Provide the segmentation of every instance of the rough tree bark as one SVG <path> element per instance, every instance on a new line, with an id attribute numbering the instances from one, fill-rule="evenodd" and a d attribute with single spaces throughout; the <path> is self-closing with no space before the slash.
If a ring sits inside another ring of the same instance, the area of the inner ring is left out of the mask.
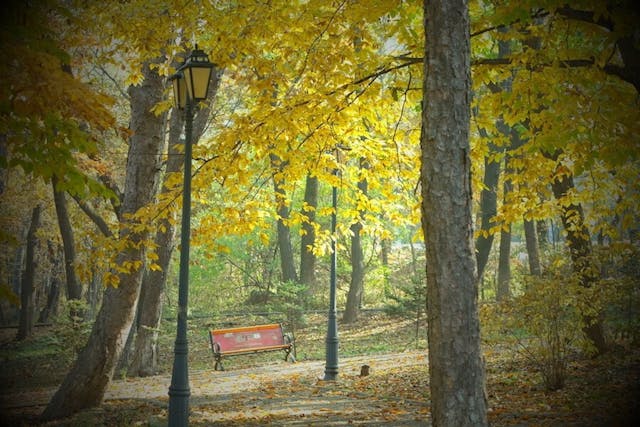
<path id="1" fill-rule="evenodd" d="M 470 172 L 469 120 L 470 110 L 470 54 L 468 5 L 466 0 L 424 0 L 425 13 L 424 24 L 426 36 L 424 70 L 422 153 L 421 179 L 423 228 L 426 244 L 426 255 L 429 364 L 433 426 L 488 426 L 484 388 L 484 372 L 480 344 L 476 267 L 474 258 L 471 207 L 472 202 Z"/>
<path id="2" fill-rule="evenodd" d="M 42 418 L 46 420 L 68 416 L 82 409 L 99 405 L 102 401 L 132 323 L 144 268 L 140 268 L 128 274 L 119 273 L 120 284 L 117 288 L 110 287 L 106 289 L 102 306 L 98 314 L 86 346 L 82 349 L 70 371 L 42 414 Z M 153 201 L 157 192 L 163 142 L 163 136 L 158 131 L 165 119 L 150 111 L 163 97 L 163 79 L 146 64 L 143 68 L 144 80 L 141 85 L 129 88 L 131 103 L 131 119 L 130 126 L 132 133 L 129 143 L 129 151 L 127 160 L 124 195 L 121 208 L 123 214 L 132 215 L 142 207 Z M 121 239 L 126 239 L 132 243 L 116 257 L 118 264 L 144 262 L 145 248 L 140 242 L 147 237 L 146 233 L 136 233 L 125 223 L 120 234 Z"/>

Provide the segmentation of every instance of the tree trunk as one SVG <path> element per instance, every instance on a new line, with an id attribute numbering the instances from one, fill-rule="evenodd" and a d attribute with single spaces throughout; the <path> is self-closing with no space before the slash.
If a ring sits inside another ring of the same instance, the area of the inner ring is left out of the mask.
<path id="1" fill-rule="evenodd" d="M 531 220 L 525 220 L 524 225 L 525 239 L 527 251 L 530 274 L 535 276 L 539 276 L 542 274 L 540 260 L 538 237 L 536 230 L 535 222 Z"/>
<path id="2" fill-rule="evenodd" d="M 538 243 L 539 250 L 548 247 L 549 243 L 549 236 L 548 238 L 549 228 L 547 222 L 544 220 L 536 220 L 536 228 Z"/>
<path id="3" fill-rule="evenodd" d="M 172 254 L 175 247 L 175 239 L 176 235 L 175 224 L 176 212 L 170 206 L 167 210 L 167 217 L 160 218 L 154 241 L 158 258 L 156 262 L 161 269 L 148 269 L 143 277 L 135 327 L 130 333 L 132 339 L 128 339 L 124 354 L 129 356 L 127 376 L 149 376 L 158 373 L 158 330 L 161 321 L 163 296 L 166 286 Z M 180 148 L 185 143 L 181 138 L 184 125 L 184 116 L 178 109 L 173 109 L 169 120 L 168 156 L 163 183 L 173 174 L 183 170 L 184 156 Z M 192 139 L 192 145 L 197 144 L 208 123 L 212 101 L 204 109 L 198 109 L 193 122 Z M 218 69 L 214 69 L 211 75 L 208 98 L 214 99 L 219 86 L 221 74 Z M 161 194 L 167 194 L 172 190 L 164 185 L 161 189 Z"/>
<path id="4" fill-rule="evenodd" d="M 59 301 L 61 282 L 60 278 L 62 273 L 61 269 L 61 265 L 64 261 L 64 255 L 61 247 L 49 240 L 48 245 L 48 255 L 51 268 L 50 275 L 50 282 L 47 291 L 47 300 L 44 307 L 40 312 L 38 322 L 43 323 L 48 322 L 51 317 L 56 315 Z"/>
<path id="5" fill-rule="evenodd" d="M 492 219 L 497 213 L 497 189 L 500 172 L 500 163 L 485 158 L 484 165 L 484 170 L 483 187 L 480 197 L 480 213 L 481 219 L 480 230 L 488 232 L 493 225 Z M 479 281 L 481 279 L 489 257 L 495 234 L 491 233 L 486 236 L 482 234 L 478 235 L 475 244 L 478 275 Z"/>
<path id="6" fill-rule="evenodd" d="M 160 219 L 154 242 L 157 248 L 156 252 L 158 256 L 157 263 L 162 270 L 147 270 L 143 278 L 136 325 L 131 334 L 135 333 L 135 344 L 130 353 L 130 361 L 127 372 L 127 376 L 148 376 L 156 374 L 158 370 L 158 349 L 157 342 L 162 310 L 162 296 L 166 287 L 172 253 L 175 247 L 176 228 L 175 223 L 176 213 L 174 209 L 169 208 L 168 217 Z M 179 149 L 181 131 L 184 122 L 179 110 L 173 109 L 171 116 L 169 138 L 168 157 L 165 175 L 165 180 L 171 175 L 182 170 L 184 162 L 184 157 Z M 166 193 L 171 191 L 164 185 L 161 193 Z"/>
<path id="7" fill-rule="evenodd" d="M 511 225 L 507 225 L 507 230 L 501 230 L 500 237 L 499 257 L 498 264 L 498 275 L 497 279 L 496 300 L 499 302 L 503 301 L 511 295 L 510 287 L 511 271 L 510 266 L 511 252 Z"/>
<path id="8" fill-rule="evenodd" d="M 503 301 L 511 295 L 510 287 L 511 273 L 510 263 L 511 261 L 511 224 L 507 224 L 506 228 L 501 229 L 500 246 L 498 265 L 498 271 L 496 295 L 496 300 L 499 302 Z M 513 187 L 511 181 L 506 177 L 503 186 L 503 201 L 506 201 Z M 511 157 L 508 152 L 505 157 L 505 176 L 513 172 L 509 162 Z M 513 139 L 512 140 L 512 148 L 514 148 Z"/>
<path id="9" fill-rule="evenodd" d="M 483 186 L 480 197 L 480 206 L 481 226 L 480 230 L 487 232 L 495 225 L 492 219 L 497 213 L 498 184 L 501 171 L 501 167 L 500 162 L 495 160 L 492 156 L 496 154 L 499 149 L 495 144 L 490 142 L 488 153 L 492 157 L 485 157 L 484 162 L 484 169 Z M 476 250 L 476 255 L 478 280 L 481 281 L 489 258 L 495 235 L 492 233 L 486 236 L 481 234 L 477 237 L 475 246 Z M 512 145 L 514 142 L 513 134 L 511 128 L 505 124 L 502 115 L 497 120 L 496 126 L 499 131 L 506 136 L 510 136 Z M 498 57 L 505 58 L 509 56 L 511 52 L 509 41 L 498 40 Z M 506 91 L 510 92 L 512 85 L 512 78 L 510 77 L 499 84 L 490 86 L 493 92 Z M 483 138 L 488 138 L 487 131 L 481 127 L 480 131 Z M 499 28 L 499 32 L 506 32 L 506 29 Z"/>
<path id="10" fill-rule="evenodd" d="M 69 218 L 66 200 L 65 193 L 57 188 L 59 180 L 57 176 L 53 175 L 51 181 L 53 190 L 54 202 L 57 216 L 58 224 L 63 244 L 64 256 L 65 261 L 64 263 L 65 269 L 67 300 L 78 300 L 82 298 L 82 286 L 79 282 L 75 270 L 75 261 L 76 257 L 75 248 L 75 243 L 73 231 Z"/>
<path id="11" fill-rule="evenodd" d="M 304 202 L 304 206 L 301 213 L 304 218 L 302 225 L 300 268 L 300 282 L 307 286 L 307 295 L 312 295 L 314 290 L 316 257 L 311 249 L 315 242 L 315 229 L 314 224 L 316 216 L 316 211 L 318 199 L 318 178 L 314 176 L 308 175 L 306 179 Z"/>
<path id="12" fill-rule="evenodd" d="M 117 273 L 120 281 L 118 288 L 106 288 L 102 306 L 98 314 L 87 344 L 80 353 L 75 363 L 43 413 L 42 418 L 46 420 L 68 416 L 82 409 L 99 405 L 103 399 L 105 391 L 112 377 L 126 338 L 132 323 L 144 268 L 139 268 L 129 273 Z M 163 142 L 163 129 L 164 117 L 155 115 L 151 110 L 163 97 L 163 79 L 146 64 L 143 69 L 145 79 L 142 84 L 128 88 L 131 101 L 131 135 L 127 162 L 124 195 L 121 208 L 124 218 L 130 217 L 142 207 L 152 202 L 157 192 Z M 136 234 L 126 222 L 121 230 L 120 237 L 131 242 L 128 248 L 118 254 L 117 261 L 120 266 L 126 263 L 144 263 L 146 253 L 142 242 L 149 236 L 143 232 Z"/>
<path id="13" fill-rule="evenodd" d="M 27 236 L 26 259 L 25 272 L 23 276 L 20 296 L 21 306 L 20 312 L 19 325 L 16 340 L 23 340 L 30 336 L 33 330 L 35 310 L 34 303 L 34 283 L 36 266 L 35 255 L 35 251 L 37 244 L 37 239 L 36 232 L 40 225 L 40 216 L 41 208 L 38 204 L 32 211 L 31 222 Z"/>
<path id="14" fill-rule="evenodd" d="M 352 234 L 351 239 L 351 261 L 352 267 L 351 280 L 346 303 L 345 311 L 342 319 L 344 323 L 352 323 L 356 321 L 360 315 L 360 311 L 364 289 L 364 277 L 365 273 L 364 256 L 361 240 L 361 235 L 362 225 L 361 220 L 364 216 L 364 211 L 359 211 L 359 221 L 351 225 L 350 229 Z M 366 178 L 361 178 L 358 183 L 359 197 L 366 198 L 368 195 L 368 184 Z M 360 166 L 361 170 L 369 168 L 365 159 L 360 159 Z"/>
<path id="15" fill-rule="evenodd" d="M 284 186 L 284 179 L 281 175 L 285 165 L 283 161 L 276 155 L 272 153 L 270 155 L 271 164 L 274 172 L 273 181 L 276 203 L 277 217 L 278 215 L 277 226 L 278 245 L 280 256 L 282 278 L 282 282 L 297 282 L 298 278 L 296 272 L 291 241 L 290 229 L 287 223 L 289 219 L 289 210 L 286 199 L 286 194 Z"/>
<path id="16" fill-rule="evenodd" d="M 6 187 L 8 174 L 8 169 L 0 166 L 0 196 L 4 193 Z M 7 139 L 6 134 L 0 134 L 0 157 L 6 159 L 7 157 Z"/>
<path id="17" fill-rule="evenodd" d="M 389 288 L 389 280 L 390 276 L 389 267 L 389 254 L 391 242 L 389 238 L 383 238 L 380 243 L 381 247 L 380 248 L 380 252 L 381 262 L 383 269 L 384 290 L 387 292 Z"/>
<path id="18" fill-rule="evenodd" d="M 426 255 L 429 364 L 433 426 L 488 426 L 484 388 L 484 370 L 481 353 L 477 298 L 477 281 L 473 245 L 469 143 L 470 73 L 469 18 L 467 1 L 463 0 L 424 0 L 426 34 L 424 72 L 422 153 L 421 179 L 423 228 L 426 244 Z"/>
<path id="19" fill-rule="evenodd" d="M 573 272 L 578 276 L 581 286 L 588 288 L 597 284 L 597 269 L 591 265 L 592 248 L 589 230 L 584 222 L 584 213 L 581 205 L 563 203 L 563 200 L 571 190 L 575 188 L 572 176 L 567 174 L 558 173 L 551 184 L 554 196 L 561 206 L 561 220 L 567 236 L 567 241 L 570 252 Z M 600 355 L 606 352 L 608 348 L 604 333 L 602 321 L 599 317 L 584 316 L 585 326 L 583 331 L 587 337 L 593 344 Z M 562 169 L 562 164 L 557 167 Z"/>

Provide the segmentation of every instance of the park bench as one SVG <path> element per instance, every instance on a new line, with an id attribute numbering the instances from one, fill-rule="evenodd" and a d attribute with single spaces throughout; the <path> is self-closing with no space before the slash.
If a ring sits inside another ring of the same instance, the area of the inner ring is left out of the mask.
<path id="1" fill-rule="evenodd" d="M 290 360 L 295 363 L 294 350 L 294 344 L 293 340 L 289 335 L 284 333 L 281 324 L 270 324 L 220 329 L 214 329 L 209 331 L 210 343 L 213 354 L 215 358 L 214 370 L 224 370 L 222 363 L 222 358 L 237 355 L 281 350 L 285 352 L 285 361 Z"/>

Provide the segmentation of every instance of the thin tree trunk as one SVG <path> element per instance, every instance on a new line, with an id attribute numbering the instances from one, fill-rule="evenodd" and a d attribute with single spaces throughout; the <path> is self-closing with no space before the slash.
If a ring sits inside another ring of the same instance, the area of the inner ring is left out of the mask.
<path id="1" fill-rule="evenodd" d="M 390 244 L 390 239 L 383 238 L 380 243 L 381 247 L 380 248 L 381 263 L 383 268 L 384 286 L 386 290 L 389 283 L 389 260 Z M 414 273 L 415 275 L 415 270 Z"/>
<path id="2" fill-rule="evenodd" d="M 524 225 L 525 239 L 527 251 L 530 274 L 535 276 L 539 276 L 542 274 L 540 260 L 538 237 L 536 230 L 535 222 L 531 220 L 525 220 Z"/>
<path id="3" fill-rule="evenodd" d="M 66 290 L 68 300 L 78 300 L 82 298 L 82 286 L 79 282 L 75 270 L 75 258 L 76 260 L 74 233 L 69 218 L 67 205 L 64 191 L 58 189 L 59 178 L 54 175 L 51 180 L 55 206 L 60 234 L 63 242 L 65 274 L 66 278 Z"/>
<path id="4" fill-rule="evenodd" d="M 47 291 L 47 300 L 45 306 L 40 312 L 38 322 L 43 323 L 48 322 L 51 317 L 56 315 L 59 301 L 61 282 L 60 277 L 62 273 L 61 269 L 61 265 L 64 261 L 64 255 L 61 247 L 50 241 L 48 243 L 48 254 L 51 267 L 51 278 L 49 287 Z"/>
<path id="5" fill-rule="evenodd" d="M 549 244 L 549 240 L 548 236 L 549 228 L 547 222 L 544 220 L 537 220 L 536 223 L 536 229 L 538 242 L 539 250 L 546 248 Z"/>
<path id="6" fill-rule="evenodd" d="M 426 254 L 429 367 L 433 426 L 488 426 L 486 411 L 484 370 L 481 353 L 476 266 L 474 257 L 471 206 L 472 201 L 470 171 L 471 166 L 469 138 L 470 82 L 470 52 L 468 3 L 464 0 L 425 0 L 425 49 L 423 97 L 421 175 L 423 229 L 426 242 Z"/>
<path id="7" fill-rule="evenodd" d="M 36 266 L 35 255 L 35 251 L 37 244 L 37 239 L 36 232 L 40 225 L 40 218 L 41 208 L 38 204 L 32 211 L 31 222 L 27 236 L 25 273 L 23 276 L 20 296 L 21 306 L 18 330 L 16 340 L 23 340 L 30 336 L 33 330 L 35 310 L 34 303 L 34 283 Z"/>
<path id="8" fill-rule="evenodd" d="M 477 268 L 479 281 L 481 280 L 489 257 L 494 238 L 494 234 L 488 232 L 493 225 L 492 218 L 497 214 L 497 189 L 500 172 L 500 163 L 485 158 L 484 165 L 484 170 L 483 187 L 480 197 L 480 213 L 481 219 L 480 230 L 488 234 L 479 234 L 475 243 Z"/>
<path id="9" fill-rule="evenodd" d="M 346 304 L 345 311 L 342 319 L 344 323 L 351 323 L 356 322 L 360 314 L 360 311 L 364 289 L 364 278 L 365 274 L 364 255 L 362 247 L 361 236 L 362 224 L 361 220 L 364 216 L 365 211 L 359 211 L 359 217 L 357 222 L 351 225 L 351 262 L 352 266 L 351 279 Z M 366 198 L 368 195 L 368 184 L 366 178 L 361 178 L 357 185 L 359 192 L 359 197 Z M 365 159 L 360 159 L 360 169 L 363 170 L 369 168 Z"/>
<path id="10" fill-rule="evenodd" d="M 501 230 L 500 237 L 497 283 L 496 296 L 496 300 L 500 302 L 508 298 L 511 294 L 510 287 L 511 271 L 510 267 L 511 247 L 511 225 L 507 225 L 507 230 Z"/>
<path id="11" fill-rule="evenodd" d="M 289 219 L 289 210 L 286 199 L 286 192 L 284 186 L 284 178 L 281 177 L 285 165 L 281 159 L 276 155 L 272 153 L 270 155 L 271 164 L 274 172 L 273 181 L 276 203 L 276 209 L 278 218 L 277 225 L 278 246 L 280 255 L 282 279 L 282 282 L 297 282 L 298 279 L 294 261 L 292 244 L 291 243 L 290 229 L 287 223 Z"/>
<path id="12" fill-rule="evenodd" d="M 304 206 L 301 213 L 304 218 L 302 226 L 300 265 L 300 282 L 308 287 L 306 291 L 309 296 L 313 294 L 316 279 L 315 275 L 316 257 L 311 248 L 315 243 L 315 229 L 314 225 L 318 200 L 318 178 L 314 176 L 308 175 L 306 179 L 304 202 Z"/>
<path id="13" fill-rule="evenodd" d="M 86 345 L 80 353 L 72 368 L 42 414 L 42 419 L 49 420 L 68 416 L 82 409 L 99 405 L 102 401 L 107 387 L 112 377 L 133 320 L 144 268 L 139 268 L 127 273 L 117 273 L 120 281 L 118 288 L 106 288 L 103 302 Z M 141 208 L 152 202 L 157 192 L 163 142 L 163 129 L 164 117 L 153 114 L 152 109 L 162 98 L 164 90 L 163 79 L 146 64 L 143 69 L 145 79 L 141 85 L 128 88 L 131 99 L 131 137 L 129 143 L 124 194 L 122 205 L 123 218 L 129 218 Z M 128 248 L 118 254 L 116 262 L 120 265 L 127 263 L 144 263 L 145 255 L 144 241 L 148 233 L 136 233 L 129 227 L 134 225 L 125 223 L 119 236 L 131 242 Z"/>
<path id="14" fill-rule="evenodd" d="M 480 230 L 484 232 L 476 238 L 476 256 L 478 275 L 478 280 L 482 283 L 482 278 L 489 258 L 495 235 L 492 233 L 485 235 L 496 224 L 491 220 L 497 214 L 498 184 L 501 171 L 501 163 L 494 158 L 499 149 L 494 143 L 489 143 L 489 157 L 485 157 L 484 162 L 484 171 L 483 186 L 480 197 L 480 206 L 481 226 Z M 496 127 L 503 135 L 510 136 L 512 146 L 514 142 L 513 134 L 511 128 L 505 124 L 502 115 L 497 120 Z M 505 58 L 509 56 L 511 52 L 509 41 L 499 40 L 498 45 L 498 57 Z M 513 78 L 509 77 L 498 85 L 491 85 L 490 87 L 493 92 L 505 91 L 510 92 Z M 480 131 L 483 138 L 488 138 L 487 131 L 481 127 Z M 504 32 L 507 30 L 500 28 L 499 32 Z"/>
<path id="15" fill-rule="evenodd" d="M 567 243 L 569 248 L 573 271 L 579 279 L 581 286 L 588 288 L 596 285 L 597 278 L 597 269 L 591 265 L 592 248 L 589 230 L 584 222 L 584 214 L 582 206 L 578 204 L 561 202 L 575 187 L 572 176 L 558 173 L 551 185 L 555 199 L 561 203 L 561 220 L 567 235 Z M 598 316 L 584 316 L 585 326 L 583 330 L 588 339 L 592 342 L 599 354 L 607 351 L 608 347 L 604 333 L 602 319 Z"/>
<path id="16" fill-rule="evenodd" d="M 510 287 L 511 273 L 510 263 L 511 261 L 511 226 L 509 223 L 506 227 L 501 229 L 499 254 L 496 296 L 497 301 L 503 301 L 511 295 Z M 512 190 L 512 184 L 510 180 L 506 178 L 503 185 L 503 200 L 507 200 L 509 194 Z M 512 172 L 510 164 L 510 156 L 508 153 L 505 158 L 505 175 Z"/>

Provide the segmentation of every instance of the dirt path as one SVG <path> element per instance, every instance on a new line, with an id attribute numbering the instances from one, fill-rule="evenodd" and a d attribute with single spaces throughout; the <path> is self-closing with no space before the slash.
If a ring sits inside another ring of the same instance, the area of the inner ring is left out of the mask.
<path id="1" fill-rule="evenodd" d="M 190 372 L 191 396 L 191 425 L 269 425 L 388 425 L 392 420 L 394 425 L 428 425 L 424 421 L 428 412 L 426 400 L 413 402 L 401 401 L 393 396 L 379 396 L 380 401 L 372 401 L 371 387 L 376 380 L 376 373 L 388 372 L 401 365 L 405 368 L 415 365 L 417 369 L 423 369 L 426 363 L 424 352 L 407 352 L 395 354 L 343 358 L 340 362 L 339 380 L 332 382 L 322 381 L 325 361 L 306 361 L 293 364 L 281 361 L 248 369 L 233 369 L 233 358 L 225 364 L 227 371 L 202 370 Z M 137 413 L 148 412 L 149 419 L 161 425 L 165 422 L 170 375 L 112 381 L 106 393 L 104 405 L 89 412 L 91 416 L 101 419 L 106 426 L 112 413 L 138 407 Z M 56 389 L 42 389 L 2 396 L 0 403 L 3 412 L 31 414 L 32 416 L 41 411 Z M 359 378 L 362 364 L 370 365 L 371 376 Z M 134 424 L 135 414 L 131 414 L 131 420 Z"/>

